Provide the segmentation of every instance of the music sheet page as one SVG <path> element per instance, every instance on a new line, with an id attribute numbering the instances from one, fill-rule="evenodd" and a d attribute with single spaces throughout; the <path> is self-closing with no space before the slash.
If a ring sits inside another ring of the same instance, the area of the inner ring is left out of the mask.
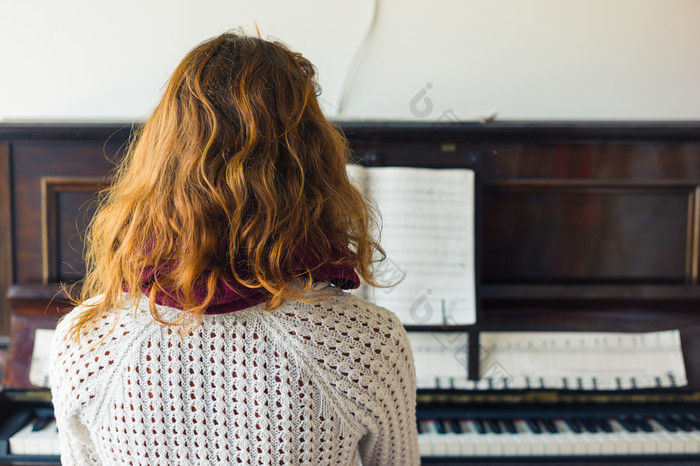
<path id="1" fill-rule="evenodd" d="M 50 370 L 49 363 L 51 342 L 53 338 L 55 330 L 51 329 L 35 329 L 35 338 L 28 379 L 34 386 L 45 388 L 50 388 L 49 378 Z"/>
<path id="2" fill-rule="evenodd" d="M 458 388 L 474 390 L 511 389 L 629 390 L 633 389 L 682 387 L 688 384 L 678 329 L 666 331 L 639 333 L 590 332 L 480 332 L 480 380 L 476 382 L 467 379 L 468 337 L 467 332 L 408 332 L 415 362 L 418 388 Z"/>
<path id="3" fill-rule="evenodd" d="M 593 390 L 616 390 L 642 388 L 680 387 L 687 384 L 687 380 L 678 330 L 641 333 L 591 332 L 484 332 L 480 333 L 481 353 L 481 377 L 493 379 L 498 385 L 505 382 L 514 388 L 555 388 Z"/>
<path id="4" fill-rule="evenodd" d="M 371 289 L 366 297 L 397 314 L 405 325 L 472 325 L 476 319 L 474 257 L 474 171 L 466 169 L 433 169 L 398 167 L 380 167 L 364 168 L 355 166 L 349 169 L 349 175 L 363 185 L 380 210 L 382 223 L 381 242 L 388 259 L 378 267 L 378 276 L 382 283 L 393 283 L 404 277 L 395 287 Z"/>

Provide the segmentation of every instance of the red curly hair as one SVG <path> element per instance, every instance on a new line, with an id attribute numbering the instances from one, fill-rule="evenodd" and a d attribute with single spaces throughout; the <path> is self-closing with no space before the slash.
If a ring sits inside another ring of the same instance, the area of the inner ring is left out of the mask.
<path id="1" fill-rule="evenodd" d="M 141 297 L 146 272 L 169 264 L 158 276 L 149 293 L 151 315 L 161 323 L 153 297 L 163 289 L 183 297 L 181 324 L 190 323 L 197 326 L 210 303 L 219 277 L 227 273 L 246 287 L 265 290 L 268 310 L 277 308 L 287 299 L 304 299 L 312 284 L 311 270 L 299 270 L 299 260 L 295 252 L 299 245 L 310 245 L 323 263 L 353 267 L 364 281 L 376 286 L 372 273 L 375 261 L 384 255 L 376 239 L 375 212 L 368 200 L 350 183 L 346 171 L 350 148 L 340 130 L 324 116 L 317 101 L 319 90 L 312 63 L 279 42 L 228 32 L 200 44 L 187 54 L 173 74 L 154 113 L 133 138 L 124 159 L 118 165 L 113 185 L 105 192 L 86 235 L 87 272 L 78 301 L 86 306 L 72 328 L 75 338 L 96 323 L 104 313 L 121 308 L 127 295 L 136 303 Z M 208 290 L 203 301 L 194 298 L 193 283 L 205 281 Z M 101 299 L 86 305 L 87 298 L 102 294 Z M 339 257 L 331 252 L 339 247 L 347 253 Z"/>

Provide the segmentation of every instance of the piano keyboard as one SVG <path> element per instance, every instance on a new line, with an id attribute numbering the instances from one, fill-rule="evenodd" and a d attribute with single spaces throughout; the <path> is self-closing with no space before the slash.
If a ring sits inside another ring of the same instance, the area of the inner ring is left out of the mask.
<path id="1" fill-rule="evenodd" d="M 9 453 L 13 455 L 60 455 L 60 444 L 55 419 L 43 419 L 34 419 L 9 438 Z"/>
<path id="2" fill-rule="evenodd" d="M 424 412 L 418 422 L 419 446 L 423 459 L 454 458 L 460 457 L 467 459 L 521 457 L 554 457 L 679 456 L 700 455 L 700 413 L 630 414 L 608 416 L 593 412 L 588 415 L 577 409 L 576 415 L 560 416 L 534 415 L 533 411 L 528 412 L 528 417 L 454 416 L 442 415 L 427 419 Z M 18 456 L 30 455 L 35 458 L 47 455 L 57 457 L 61 452 L 54 418 L 32 418 L 9 438 L 9 456 L 0 454 L 0 459 L 19 459 Z"/>
<path id="3" fill-rule="evenodd" d="M 41 405 L 19 410 L 8 417 L 0 420 L 0 464 L 27 464 L 36 462 L 49 463 L 58 463 L 60 454 L 60 444 L 52 408 Z"/>
<path id="4" fill-rule="evenodd" d="M 569 457 L 635 455 L 700 455 L 700 420 L 695 414 L 673 414 L 650 417 L 634 415 L 614 417 L 524 418 L 520 419 L 464 418 L 420 419 L 418 423 L 420 452 L 422 457 Z"/>

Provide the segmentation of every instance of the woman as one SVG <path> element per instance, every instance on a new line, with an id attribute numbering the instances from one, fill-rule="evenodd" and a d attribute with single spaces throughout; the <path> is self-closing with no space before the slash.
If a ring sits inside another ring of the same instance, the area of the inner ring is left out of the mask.
<path id="1" fill-rule="evenodd" d="M 357 287 L 361 278 L 372 285 L 372 258 L 383 252 L 371 236 L 370 208 L 346 177 L 347 142 L 320 111 L 312 63 L 278 43 L 227 32 L 194 48 L 176 69 L 157 108 L 134 140 L 91 224 L 87 239 L 88 272 L 76 308 L 57 325 L 52 362 L 52 392 L 64 464 L 315 464 L 409 465 L 418 463 L 413 362 L 404 328 L 393 314 L 342 290 Z"/>

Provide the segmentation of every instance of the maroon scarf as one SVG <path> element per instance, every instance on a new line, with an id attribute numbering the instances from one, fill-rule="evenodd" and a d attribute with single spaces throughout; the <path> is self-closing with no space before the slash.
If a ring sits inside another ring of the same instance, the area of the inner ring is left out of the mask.
<path id="1" fill-rule="evenodd" d="M 315 252 L 309 248 L 299 247 L 297 253 L 299 260 L 299 266 L 297 270 L 300 276 L 310 269 L 314 281 L 326 281 L 342 289 L 354 289 L 360 286 L 360 280 L 352 265 L 332 265 L 327 262 L 335 262 L 343 258 L 352 258 L 351 263 L 356 263 L 355 255 L 346 248 L 334 248 L 328 261 L 322 261 Z M 240 284 L 229 271 L 219 275 L 212 302 L 206 310 L 206 314 L 222 314 L 242 310 L 266 302 L 271 295 L 263 288 L 252 289 Z M 169 262 L 160 267 L 149 269 L 144 272 L 142 290 L 146 295 L 150 294 L 157 274 L 156 270 L 166 273 L 173 268 L 174 262 Z M 182 300 L 178 298 L 176 292 L 169 290 L 160 290 L 156 293 L 155 300 L 157 304 L 179 309 L 183 309 Z M 207 295 L 206 278 L 202 277 L 193 285 L 193 292 L 195 300 L 200 303 L 204 301 Z"/>

